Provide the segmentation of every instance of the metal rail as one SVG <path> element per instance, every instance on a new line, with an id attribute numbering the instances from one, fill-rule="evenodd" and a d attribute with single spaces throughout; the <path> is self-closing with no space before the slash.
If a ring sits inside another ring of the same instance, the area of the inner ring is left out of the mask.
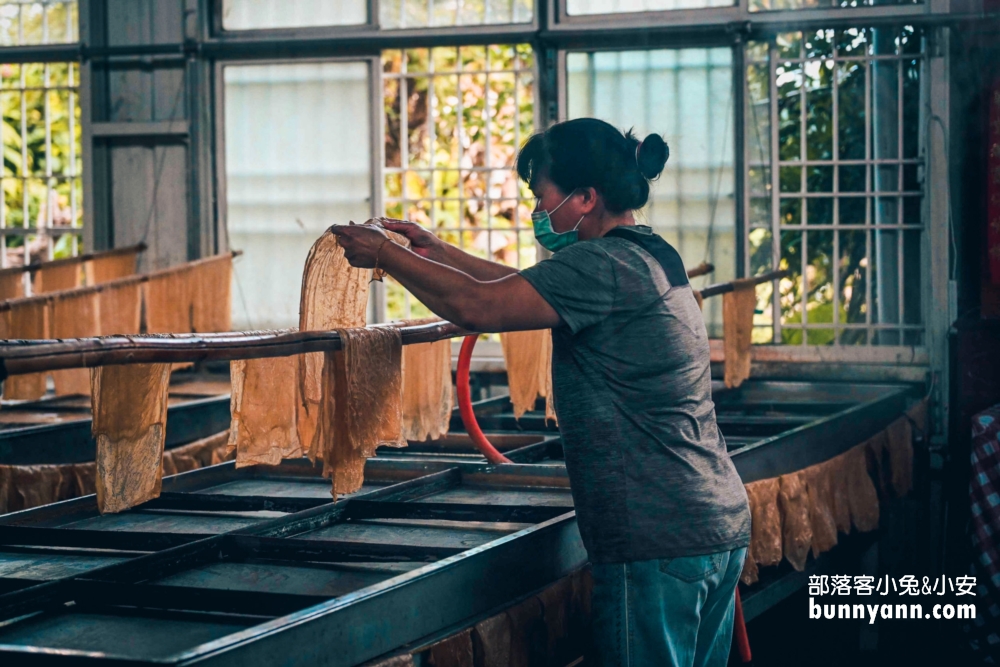
<path id="1" fill-rule="evenodd" d="M 554 454 L 544 465 L 496 465 L 428 459 L 372 458 L 366 465 L 366 486 L 360 493 L 330 503 L 329 482 L 304 460 L 237 470 L 229 463 L 166 478 L 161 498 L 117 516 L 99 517 L 93 495 L 0 517 L 0 552 L 13 560 L 31 560 L 34 573 L 0 577 L 0 657 L 11 660 L 40 660 L 62 664 L 104 660 L 143 664 L 269 665 L 294 652 L 299 659 L 348 666 L 479 617 L 569 573 L 586 559 L 573 518 L 565 467 L 558 465 L 558 440 L 551 438 L 508 453 L 526 460 L 540 460 L 548 448 Z M 738 389 L 717 392 L 717 403 L 733 415 L 742 411 L 756 425 L 758 412 L 789 415 L 789 430 L 732 454 L 744 482 L 786 472 L 838 454 L 875 433 L 903 409 L 909 388 L 905 386 L 752 382 Z M 775 569 L 745 596 L 747 616 L 754 617 L 805 585 L 804 575 Z M 508 408 L 500 398 L 479 403 L 482 418 L 503 417 Z M 125 631 L 159 646 L 153 655 L 121 640 Z M 160 618 L 176 624 L 179 634 L 165 640 Z M 288 512 L 277 519 L 247 514 L 264 511 Z M 808 567 L 821 568 L 832 561 L 828 554 Z M 823 415 L 800 424 L 804 413 Z M 287 575 L 279 589 L 267 583 Z M 837 549 L 845 558 L 857 549 Z"/>

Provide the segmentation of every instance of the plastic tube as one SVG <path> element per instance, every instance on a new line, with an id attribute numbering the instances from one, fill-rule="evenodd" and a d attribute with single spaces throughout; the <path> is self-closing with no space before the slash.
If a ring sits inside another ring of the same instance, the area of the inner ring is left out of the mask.
<path id="1" fill-rule="evenodd" d="M 738 584 L 735 593 L 734 641 L 741 661 L 744 663 L 751 663 L 752 656 L 747 631 L 744 618 Z"/>
<path id="2" fill-rule="evenodd" d="M 457 397 L 461 418 L 469 437 L 491 465 L 512 463 L 492 445 L 485 436 L 479 426 L 472 406 L 470 382 L 470 369 L 472 354 L 478 335 L 465 336 L 461 347 L 458 359 L 456 378 Z"/>

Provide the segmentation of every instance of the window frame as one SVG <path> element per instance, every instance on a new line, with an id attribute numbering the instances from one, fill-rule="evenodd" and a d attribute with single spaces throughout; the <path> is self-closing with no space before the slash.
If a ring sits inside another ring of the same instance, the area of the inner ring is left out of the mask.
<path id="1" fill-rule="evenodd" d="M 570 50 L 626 50 L 662 48 L 729 46 L 734 49 L 733 68 L 741 76 L 734 76 L 734 121 L 733 132 L 737 247 L 735 251 L 738 276 L 743 274 L 747 263 L 746 214 L 745 64 L 744 45 L 748 39 L 763 39 L 780 32 L 857 26 L 876 27 L 894 24 L 929 26 L 952 23 L 950 4 L 942 0 L 927 0 L 919 4 L 759 11 L 749 12 L 748 0 L 738 0 L 733 6 L 618 14 L 568 16 L 565 11 L 567 0 L 535 0 L 532 23 L 382 30 L 377 27 L 377 19 L 364 26 L 242 31 L 222 31 L 219 18 L 212 16 L 201 48 L 208 57 L 222 63 L 296 60 L 305 58 L 356 57 L 369 56 L 379 62 L 384 49 L 528 42 L 534 47 L 538 74 L 536 97 L 539 129 L 566 116 L 565 55 Z M 782 355 L 781 348 L 797 348 L 786 355 L 788 359 L 813 358 L 836 359 L 838 363 L 909 360 L 926 359 L 928 349 L 942 346 L 947 327 L 940 312 L 930 307 L 931 297 L 925 295 L 923 346 L 769 345 L 768 359 Z M 932 295 L 946 293 L 947 267 L 947 232 L 930 228 L 928 211 L 946 210 L 948 194 L 927 191 L 922 208 L 924 225 L 922 264 L 930 273 L 925 291 Z M 380 106 L 383 94 L 380 88 L 373 93 L 372 113 L 378 112 L 378 124 L 371 124 L 379 167 L 372 172 L 380 177 L 384 159 L 384 121 Z M 947 174 L 942 142 L 927 141 L 926 168 L 930 174 Z M 942 68 L 929 67 L 927 87 L 946 85 L 946 75 Z M 379 178 L 374 190 L 373 211 L 383 211 L 383 184 Z M 381 285 L 373 291 L 377 308 L 382 309 L 385 297 Z M 370 17 L 377 17 L 378 0 L 370 0 Z M 222 0 L 200 0 L 220 9 Z M 381 67 L 371 79 L 381 85 Z M 939 114 L 948 127 L 946 106 Z M 931 356 L 940 360 L 944 353 L 936 350 Z M 942 60 L 940 51 L 927 56 Z M 222 211 L 219 224 L 226 224 Z"/>
<path id="2" fill-rule="evenodd" d="M 366 63 L 369 74 L 369 174 L 370 191 L 369 204 L 369 216 L 375 217 L 381 209 L 380 166 L 376 161 L 383 161 L 384 143 L 379 134 L 382 129 L 382 106 L 375 103 L 376 95 L 381 100 L 382 81 L 380 56 L 345 56 L 323 57 L 247 59 L 237 59 L 215 60 L 212 67 L 214 84 L 213 124 L 215 128 L 214 154 L 216 187 L 215 208 L 218 238 L 225 239 L 226 248 L 229 240 L 225 124 L 225 98 L 224 69 L 229 66 L 283 65 L 319 63 Z M 384 309 L 384 287 L 376 281 L 372 286 L 368 317 L 369 321 L 378 322 L 377 314 Z"/>
<path id="3" fill-rule="evenodd" d="M 820 58 L 778 58 L 774 39 L 768 39 L 768 59 L 755 64 L 767 63 L 769 71 L 768 143 L 770 157 L 768 163 L 752 163 L 749 156 L 750 142 L 743 140 L 742 203 L 744 232 L 742 236 L 744 265 L 740 267 L 741 275 L 750 275 L 750 204 L 753 194 L 747 181 L 750 167 L 764 167 L 770 171 L 770 229 L 772 236 L 772 268 L 776 269 L 780 258 L 780 235 L 784 232 L 800 232 L 804 249 L 808 247 L 808 233 L 828 232 L 833 235 L 832 273 L 830 280 L 832 286 L 834 320 L 838 319 L 840 302 L 839 277 L 839 235 L 846 231 L 864 232 L 866 236 L 868 266 L 866 270 L 866 318 L 864 323 L 831 322 L 827 323 L 809 323 L 806 305 L 802 303 L 803 323 L 785 325 L 781 322 L 781 296 L 775 280 L 771 296 L 772 322 L 772 345 L 788 347 L 921 349 L 926 347 L 931 318 L 930 303 L 921 289 L 921 323 L 908 325 L 904 321 L 904 233 L 908 231 L 924 234 L 929 231 L 924 202 L 931 194 L 926 176 L 929 157 L 924 150 L 926 124 L 918 129 L 918 155 L 912 158 L 903 156 L 903 97 L 897 100 L 899 144 L 897 157 L 880 159 L 871 154 L 859 159 L 841 158 L 835 153 L 828 162 L 805 158 L 805 134 L 800 137 L 802 155 L 796 160 L 781 159 L 776 153 L 779 130 L 775 80 L 775 69 L 780 61 L 790 60 L 797 62 L 828 60 L 834 63 L 861 61 L 867 69 L 877 62 L 894 62 L 899 68 L 899 90 L 902 94 L 903 63 L 908 60 L 918 60 L 922 78 L 926 76 L 930 45 L 922 44 L 920 54 L 853 57 L 836 53 Z M 785 200 L 802 202 L 803 215 L 807 215 L 806 202 L 810 194 L 832 201 L 834 215 L 845 196 L 864 200 L 866 208 L 885 198 L 891 198 L 897 206 L 897 222 L 886 225 L 877 223 L 869 210 L 867 223 L 860 227 L 844 227 L 838 220 L 828 227 L 814 227 L 802 223 L 786 226 L 780 222 L 780 201 Z M 870 261 L 875 251 L 870 234 L 882 229 L 897 231 L 898 251 L 896 255 L 898 282 L 895 286 L 899 310 L 897 323 L 874 323 L 872 309 L 873 297 Z M 836 342 L 830 345 L 812 345 L 807 343 L 809 329 L 832 331 L 836 341 L 842 332 L 850 330 L 865 331 L 866 344 L 846 345 Z M 834 183 L 830 192 L 811 193 L 805 185 L 810 162 L 821 162 L 830 167 Z M 866 190 L 857 192 L 842 190 L 836 185 L 839 170 L 844 166 L 856 166 L 860 161 L 866 168 Z M 898 191 L 881 191 L 875 188 L 876 171 L 881 163 L 897 170 Z M 785 192 L 780 188 L 780 173 L 782 168 L 801 168 L 802 190 Z M 916 224 L 903 222 L 903 198 L 917 197 L 921 200 L 920 223 Z M 916 166 L 920 191 L 903 191 L 904 165 Z M 868 142 L 874 143 L 873 101 L 866 90 L 866 134 Z M 900 342 L 895 345 L 872 344 L 870 339 L 879 331 L 898 333 Z M 745 68 L 742 83 L 744 134 L 749 113 L 750 96 Z M 802 343 L 781 343 L 782 330 L 786 328 L 802 334 Z M 920 345 L 903 344 L 906 331 L 920 331 L 923 341 Z M 804 280 L 803 287 L 807 288 L 807 252 L 801 252 L 800 279 Z M 833 123 L 836 128 L 839 99 L 835 94 L 832 99 Z M 924 108 L 926 87 L 922 86 L 918 106 Z M 925 253 L 921 252 L 918 262 L 926 269 Z M 802 113 L 803 129 L 806 122 L 806 113 Z M 922 248 L 927 241 L 921 236 Z"/>
<path id="4" fill-rule="evenodd" d="M 294 44 L 334 42 L 349 48 L 355 44 L 361 48 L 376 46 L 379 51 L 391 48 L 406 48 L 414 45 L 414 40 L 418 41 L 420 46 L 465 44 L 468 39 L 474 39 L 478 43 L 516 41 L 520 35 L 527 41 L 540 30 L 539 10 L 543 0 L 534 0 L 532 20 L 528 22 L 478 25 L 401 28 L 382 28 L 379 24 L 380 0 L 367 0 L 368 21 L 362 24 L 237 30 L 224 29 L 222 23 L 222 0 L 205 0 L 210 3 L 211 15 L 209 24 L 210 32 L 206 43 L 252 46 L 262 46 L 279 41 Z"/>
<path id="5" fill-rule="evenodd" d="M 380 159 L 379 172 L 376 184 L 379 216 L 385 209 L 385 179 L 386 173 L 385 137 L 386 129 L 385 125 L 384 92 L 383 70 L 380 66 L 379 71 L 380 80 L 378 93 L 380 104 Z M 533 103 L 534 127 L 542 127 L 542 101 L 540 75 L 540 67 L 537 49 L 532 48 L 535 56 L 531 69 L 534 81 L 533 90 Z M 375 283 L 373 311 L 372 316 L 376 322 L 388 321 L 386 306 L 386 288 L 383 282 Z M 490 348 L 485 352 L 480 349 L 479 355 L 488 354 L 494 355 L 499 348 L 492 340 L 483 343 Z M 400 167 L 402 173 L 409 171 L 429 171 L 433 173 L 441 168 Z M 543 249 L 535 242 L 535 247 L 538 260 L 542 258 Z M 433 204 L 440 199 L 433 196 L 425 199 Z M 522 227 L 515 227 L 514 231 L 517 235 L 526 230 Z M 418 75 L 434 77 L 434 73 L 419 73 Z M 461 228 L 455 230 L 459 235 L 463 234 L 466 230 Z M 493 228 L 488 225 L 484 231 L 492 232 Z M 503 167 L 491 167 L 489 171 L 494 171 Z M 494 201 L 487 197 L 483 200 L 487 202 Z M 450 171 L 464 171 L 459 168 Z M 449 44 L 442 48 L 452 48 Z M 431 49 L 436 47 L 418 47 Z M 453 231 L 449 228 L 441 231 Z M 381 64 L 381 51 L 379 58 Z M 526 136 L 521 138 L 526 141 Z"/>
<path id="6" fill-rule="evenodd" d="M 30 64 L 40 64 L 44 65 L 61 64 L 74 65 L 76 70 L 75 85 L 66 89 L 75 90 L 76 103 L 81 111 L 79 122 L 81 136 L 79 150 L 75 157 L 81 162 L 80 172 L 64 177 L 72 180 L 79 178 L 82 200 L 75 205 L 80 214 L 80 227 L 46 227 L 60 234 L 73 233 L 78 234 L 86 248 L 93 249 L 93 224 L 91 180 L 93 176 L 87 166 L 91 126 L 89 110 L 90 92 L 89 69 L 82 56 L 86 22 L 82 16 L 89 0 L 77 0 L 76 40 L 69 42 L 56 42 L 40 44 L 0 46 L 0 63 L 21 65 Z M 8 238 L 20 236 L 26 238 L 38 234 L 39 227 L 16 228 L 4 227 L 0 234 L 4 235 L 3 256 L 0 260 L 0 265 L 6 266 L 6 242 Z M 50 260 L 55 235 L 49 235 L 48 254 Z M 26 177 L 13 177 L 22 181 L 22 198 L 26 195 Z M 74 245 L 74 256 L 79 254 L 79 247 Z M 62 88 L 57 86 L 52 88 L 45 88 L 45 95 L 50 90 Z M 33 177 L 39 179 L 50 178 L 43 175 Z M 75 173 L 75 164 L 71 169 Z"/>
<path id="7" fill-rule="evenodd" d="M 691 28 L 720 29 L 726 32 L 743 31 L 749 28 L 782 31 L 797 29 L 828 28 L 853 24 L 869 24 L 873 19 L 897 23 L 950 15 L 949 5 L 941 0 L 924 0 L 918 3 L 891 5 L 873 5 L 858 7 L 825 7 L 754 11 L 749 9 L 749 0 L 736 0 L 732 6 L 726 6 L 638 12 L 572 15 L 567 12 L 568 0 L 538 0 L 546 4 L 546 16 L 551 17 L 548 32 L 576 34 L 592 31 L 651 29 L 671 33 L 688 32 Z"/>

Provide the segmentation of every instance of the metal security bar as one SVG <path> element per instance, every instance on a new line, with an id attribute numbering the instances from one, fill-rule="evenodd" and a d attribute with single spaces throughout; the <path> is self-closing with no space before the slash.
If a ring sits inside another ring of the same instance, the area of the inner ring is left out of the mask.
<path id="1" fill-rule="evenodd" d="M 76 63 L 0 64 L 0 103 L 3 115 L 0 138 L 4 153 L 3 171 L 0 177 L 3 196 L 0 200 L 0 266 L 21 265 L 36 261 L 76 255 L 79 251 L 82 225 L 80 163 L 81 157 L 78 95 L 79 67 Z"/>
<path id="2" fill-rule="evenodd" d="M 565 118 L 598 117 L 625 131 L 631 128 L 639 140 L 649 133 L 662 134 L 672 151 L 662 175 L 651 184 L 649 201 L 637 218 L 673 244 L 689 265 L 702 259 L 717 267 L 712 280 L 728 280 L 736 276 L 733 143 L 733 75 L 732 48 L 707 48 L 569 52 L 565 55 Z M 706 322 L 710 336 L 722 336 L 722 302 L 705 303 Z"/>
<path id="3" fill-rule="evenodd" d="M 855 29 L 784 33 L 767 42 L 752 42 L 747 46 L 746 106 L 746 270 L 749 276 L 779 267 L 791 270 L 789 278 L 760 289 L 754 341 L 800 344 L 921 345 L 924 326 L 920 305 L 921 263 L 921 200 L 925 188 L 918 170 L 923 163 L 919 99 L 923 49 L 921 35 L 911 28 Z"/>
<path id="4" fill-rule="evenodd" d="M 535 263 L 535 247 L 530 223 L 531 195 L 512 169 L 518 148 L 535 129 L 535 63 L 531 45 L 490 45 L 384 51 L 385 158 L 382 182 L 386 216 L 422 223 L 443 239 L 479 256 L 520 268 Z M 390 320 L 426 314 L 397 283 L 386 283 L 389 291 L 387 302 Z"/>

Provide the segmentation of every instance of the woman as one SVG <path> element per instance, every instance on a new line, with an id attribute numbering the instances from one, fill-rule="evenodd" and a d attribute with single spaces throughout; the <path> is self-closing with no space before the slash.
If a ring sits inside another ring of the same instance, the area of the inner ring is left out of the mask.
<path id="1" fill-rule="evenodd" d="M 490 332 L 551 328 L 553 336 L 553 382 L 556 408 L 581 535 L 593 568 L 594 664 L 638 666 L 723 666 L 727 661 L 731 639 L 735 589 L 749 544 L 750 518 L 746 494 L 717 427 L 711 392 L 708 339 L 702 316 L 677 252 L 645 226 L 637 225 L 632 212 L 646 205 L 650 183 L 664 168 L 669 152 L 660 135 L 650 135 L 642 142 L 597 119 L 581 119 L 560 123 L 530 138 L 517 159 L 517 171 L 538 199 L 532 218 L 537 241 L 555 254 L 522 272 L 468 255 L 409 222 L 384 222 L 385 227 L 409 237 L 412 251 L 390 242 L 377 227 L 333 226 L 352 266 L 383 268 L 437 314 L 471 331 Z"/>

